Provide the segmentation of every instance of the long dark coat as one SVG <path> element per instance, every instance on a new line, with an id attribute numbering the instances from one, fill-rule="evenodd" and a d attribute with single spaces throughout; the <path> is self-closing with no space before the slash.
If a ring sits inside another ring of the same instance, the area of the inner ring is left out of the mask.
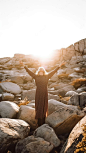
<path id="1" fill-rule="evenodd" d="M 48 110 L 48 91 L 47 89 L 48 81 L 54 74 L 55 73 L 56 73 L 59 68 L 59 67 L 56 68 L 52 71 L 46 75 L 41 76 L 43 75 L 37 75 L 31 71 L 25 66 L 24 68 L 25 68 L 29 75 L 35 79 L 36 84 L 36 88 L 35 101 L 35 118 L 37 119 L 41 118 L 39 119 L 42 119 L 47 116 Z"/>

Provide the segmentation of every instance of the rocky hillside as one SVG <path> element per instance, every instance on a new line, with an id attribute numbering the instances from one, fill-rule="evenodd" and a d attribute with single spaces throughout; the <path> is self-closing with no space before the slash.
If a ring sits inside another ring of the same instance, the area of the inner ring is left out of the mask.
<path id="1" fill-rule="evenodd" d="M 86 146 L 83 144 L 86 144 L 86 39 L 84 39 L 72 45 L 67 48 L 63 48 L 59 50 L 54 51 L 54 53 L 51 59 L 49 59 L 44 63 L 30 55 L 15 54 L 13 58 L 8 57 L 0 58 L 0 153 L 48 153 L 46 152 L 55 153 L 78 153 L 80 150 L 83 153 L 86 151 Z M 25 69 L 21 66 L 19 61 L 23 61 L 26 66 L 35 73 L 39 66 L 43 64 L 47 72 L 51 71 L 56 67 L 62 62 L 66 62 L 65 66 L 58 70 L 56 74 L 49 80 L 48 85 L 48 116 L 46 119 L 45 124 L 37 128 L 37 121 L 35 118 L 35 91 L 36 89 L 34 80 L 29 76 Z"/>

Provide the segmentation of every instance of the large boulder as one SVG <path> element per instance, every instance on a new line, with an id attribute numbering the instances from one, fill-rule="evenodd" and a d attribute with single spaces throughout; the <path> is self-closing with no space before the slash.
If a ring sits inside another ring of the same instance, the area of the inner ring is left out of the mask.
<path id="1" fill-rule="evenodd" d="M 79 96 L 80 96 L 80 107 L 85 107 L 86 105 L 86 92 L 82 92 Z"/>
<path id="2" fill-rule="evenodd" d="M 3 57 L 5 58 L 0 58 L 0 64 L 3 65 L 11 59 L 10 57 Z"/>
<path id="3" fill-rule="evenodd" d="M 60 141 L 56 135 L 53 129 L 54 128 L 52 128 L 47 124 L 43 124 L 43 125 L 39 127 L 35 130 L 33 134 L 34 136 L 43 138 L 44 140 L 50 142 L 52 144 L 53 144 L 54 147 L 58 147 L 60 145 Z"/>
<path id="4" fill-rule="evenodd" d="M 23 86 L 22 86 L 24 90 L 29 90 L 34 87 L 35 87 L 34 83 L 28 82 L 26 83 L 28 84 L 23 84 Z"/>
<path id="5" fill-rule="evenodd" d="M 22 93 L 22 97 L 21 95 L 22 99 L 23 99 L 27 97 L 28 100 L 34 100 L 35 98 L 36 89 L 33 89 L 29 90 L 23 90 Z"/>
<path id="6" fill-rule="evenodd" d="M 73 86 L 71 85 L 67 85 L 69 86 L 66 86 L 58 90 L 53 91 L 49 91 L 49 93 L 56 95 L 58 95 L 64 97 L 67 92 L 73 90 L 74 91 L 75 90 Z"/>
<path id="7" fill-rule="evenodd" d="M 53 112 L 62 108 L 67 108 L 75 110 L 77 113 L 78 111 L 77 106 L 68 105 L 56 100 L 52 99 L 48 100 L 48 115 L 52 114 Z"/>
<path id="8" fill-rule="evenodd" d="M 48 124 L 53 128 L 54 128 L 54 129 L 57 134 L 57 135 L 69 133 L 76 124 L 83 116 L 77 115 L 78 114 L 77 110 L 72 109 L 70 108 L 66 108 L 62 107 L 62 108 L 57 110 L 51 114 L 46 118 L 45 123 Z"/>
<path id="9" fill-rule="evenodd" d="M 19 106 L 13 102 L 7 101 L 3 101 L 1 102 L 0 103 L 0 117 L 5 118 L 16 118 L 17 116 L 18 111 L 19 113 Z"/>
<path id="10" fill-rule="evenodd" d="M 54 86 L 55 90 L 58 90 L 67 86 L 68 86 L 68 84 L 60 82 L 59 84 L 58 82 L 58 84 Z"/>
<path id="11" fill-rule="evenodd" d="M 23 84 L 24 83 L 23 76 L 19 75 L 18 76 L 14 75 L 15 76 L 11 76 L 10 80 L 11 78 L 11 82 L 18 84 Z"/>
<path id="12" fill-rule="evenodd" d="M 86 91 L 86 85 L 85 87 L 81 87 L 76 90 L 79 94 L 80 93 Z"/>
<path id="13" fill-rule="evenodd" d="M 53 145 L 50 143 L 46 141 L 42 138 L 39 137 L 37 138 L 33 136 L 28 136 L 28 137 L 24 139 L 19 141 L 16 146 L 15 151 L 15 153 L 48 153 L 53 149 Z"/>
<path id="14" fill-rule="evenodd" d="M 0 93 L 5 92 L 14 93 L 12 94 L 17 94 L 21 93 L 21 89 L 20 86 L 14 83 L 10 82 L 4 82 L 0 83 Z"/>
<path id="15" fill-rule="evenodd" d="M 61 152 L 59 153 L 85 153 L 86 151 L 86 116 L 82 118 L 76 125 L 71 132 L 68 138 L 68 139 L 61 150 Z"/>
<path id="16" fill-rule="evenodd" d="M 83 53 L 84 47 L 84 40 L 83 39 L 79 41 L 79 50 L 82 54 Z"/>
<path id="17" fill-rule="evenodd" d="M 15 119 L 1 118 L 0 119 L 0 151 L 1 153 L 5 153 L 8 151 L 8 147 L 10 151 L 10 149 L 14 149 L 15 144 L 20 140 L 23 139 L 28 136 L 29 132 L 30 132 L 30 128 L 29 124 L 24 121 Z"/>
<path id="18" fill-rule="evenodd" d="M 2 100 L 5 101 L 9 101 L 7 100 L 12 101 L 14 100 L 14 95 L 10 93 L 3 93 L 2 96 Z"/>
<path id="19" fill-rule="evenodd" d="M 80 99 L 79 98 L 79 94 L 77 93 L 73 95 L 72 95 L 68 102 L 69 105 L 72 105 L 79 106 L 80 102 L 79 104 Z"/>
<path id="20" fill-rule="evenodd" d="M 77 94 L 77 92 L 73 91 L 68 91 L 65 95 L 66 97 L 70 97 L 75 94 Z"/>
<path id="21" fill-rule="evenodd" d="M 49 94 L 48 92 L 48 99 L 54 99 L 59 101 L 60 99 L 61 98 L 57 95 Z"/>
<path id="22" fill-rule="evenodd" d="M 69 100 L 68 103 L 69 105 L 73 105 L 77 106 L 84 107 L 86 106 L 86 92 L 83 92 L 79 94 L 78 93 L 73 95 L 72 96 Z"/>
<path id="23" fill-rule="evenodd" d="M 34 129 L 37 127 L 37 120 L 35 118 L 35 109 L 27 105 L 25 106 L 26 105 L 21 105 L 20 108 L 18 115 L 18 118 L 23 120 L 30 124 L 31 128 Z"/>

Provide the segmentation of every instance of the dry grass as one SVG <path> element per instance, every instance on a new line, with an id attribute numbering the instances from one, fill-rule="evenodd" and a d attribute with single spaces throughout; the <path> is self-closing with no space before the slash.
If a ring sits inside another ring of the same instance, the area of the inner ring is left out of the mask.
<path id="1" fill-rule="evenodd" d="M 75 88 L 76 89 L 80 87 L 85 84 L 86 84 L 86 78 L 78 78 L 80 79 L 76 79 L 70 84 L 73 85 Z"/>
<path id="2" fill-rule="evenodd" d="M 21 100 L 16 103 L 15 101 L 15 103 L 20 107 L 22 105 L 28 105 L 26 104 L 30 103 L 30 100 L 29 102 L 26 96 L 24 99 L 25 100 Z"/>
<path id="3" fill-rule="evenodd" d="M 81 152 L 86 153 L 86 125 L 82 125 L 84 126 L 83 132 L 83 136 L 82 141 L 78 143 L 76 147 L 78 148 L 73 152 L 76 153 L 80 153 Z"/>

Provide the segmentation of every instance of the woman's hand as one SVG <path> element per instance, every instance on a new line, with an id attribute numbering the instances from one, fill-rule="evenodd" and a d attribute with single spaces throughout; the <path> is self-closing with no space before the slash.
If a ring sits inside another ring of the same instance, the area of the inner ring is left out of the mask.
<path id="1" fill-rule="evenodd" d="M 60 68 L 66 64 L 66 62 L 63 63 L 59 65 L 61 66 L 59 66 Z"/>
<path id="2" fill-rule="evenodd" d="M 25 66 L 23 62 L 22 61 L 18 61 L 20 62 L 20 65 L 24 67 Z"/>

